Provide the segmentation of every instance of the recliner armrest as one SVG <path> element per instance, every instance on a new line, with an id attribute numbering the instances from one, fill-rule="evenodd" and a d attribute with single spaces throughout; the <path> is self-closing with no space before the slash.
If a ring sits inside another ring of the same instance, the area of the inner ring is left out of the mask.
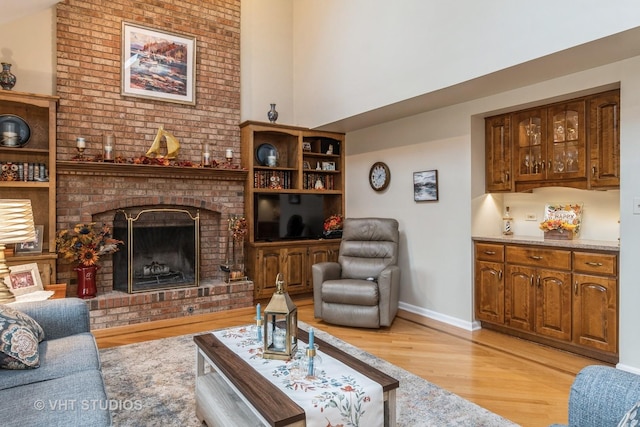
<path id="1" fill-rule="evenodd" d="M 10 306 L 26 314 L 33 318 L 43 329 L 45 333 L 45 339 L 55 339 L 90 331 L 90 323 L 89 310 L 86 302 L 78 298 L 64 298 L 33 302 L 14 303 Z"/>
<path id="2" fill-rule="evenodd" d="M 323 262 L 312 265 L 312 276 L 314 296 L 314 316 L 318 318 L 322 318 L 321 284 L 327 280 L 336 280 L 340 278 L 342 269 L 340 264 L 336 262 Z"/>

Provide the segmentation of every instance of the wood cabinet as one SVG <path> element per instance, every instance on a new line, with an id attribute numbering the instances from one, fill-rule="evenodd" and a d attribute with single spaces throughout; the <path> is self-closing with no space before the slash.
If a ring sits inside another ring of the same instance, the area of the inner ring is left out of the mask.
<path id="1" fill-rule="evenodd" d="M 479 243 L 475 245 L 475 284 L 476 318 L 478 319 L 500 324 L 504 324 L 504 307 L 505 303 L 504 294 L 504 249 L 503 245 Z"/>
<path id="2" fill-rule="evenodd" d="M 310 130 L 306 128 L 255 122 L 246 122 L 241 125 L 242 153 L 242 166 L 249 172 L 245 188 L 245 213 L 248 220 L 247 247 L 247 269 L 249 278 L 254 281 L 254 298 L 270 298 L 275 288 L 275 277 L 282 272 L 287 291 L 292 294 L 312 292 L 311 264 L 336 258 L 340 240 L 322 238 L 322 222 L 332 214 L 344 214 L 344 134 Z M 305 232 L 295 232 L 293 216 L 302 217 Z"/>
<path id="3" fill-rule="evenodd" d="M 475 247 L 475 316 L 483 326 L 513 335 L 612 363 L 618 362 L 617 339 L 618 328 L 617 291 L 617 254 L 611 252 L 550 247 L 539 245 L 505 244 L 477 241 Z"/>
<path id="4" fill-rule="evenodd" d="M 620 117 L 620 96 L 619 91 L 611 91 L 589 98 L 589 130 L 588 141 L 590 157 L 589 180 L 592 189 L 612 188 L 619 188 L 620 184 L 620 135 L 619 131 Z"/>
<path id="5" fill-rule="evenodd" d="M 573 314 L 574 340 L 581 345 L 596 348 L 605 352 L 617 353 L 618 314 L 617 305 L 617 256 L 613 255 L 596 254 L 581 252 L 574 252 L 574 256 Z"/>
<path id="6" fill-rule="evenodd" d="M 485 132 L 486 168 L 486 187 L 488 192 L 511 191 L 513 186 L 512 175 L 511 142 L 510 117 L 508 114 L 487 119 Z"/>
<path id="7" fill-rule="evenodd" d="M 254 299 L 266 299 L 271 297 L 276 289 L 275 284 L 276 276 L 281 273 L 287 289 L 290 294 L 296 294 L 312 292 L 312 283 L 311 266 L 316 263 L 327 261 L 336 261 L 339 247 L 339 243 L 330 240 L 318 241 L 313 244 L 307 243 L 301 243 L 283 244 L 273 243 L 265 245 L 249 245 L 247 268 L 249 276 L 254 283 Z"/>
<path id="8" fill-rule="evenodd" d="M 509 326 L 551 337 L 568 340 L 571 338 L 571 251 L 510 246 L 506 246 L 505 324 Z"/>
<path id="9" fill-rule="evenodd" d="M 30 131 L 30 137 L 27 143 L 21 146 L 7 146 L 0 144 L 0 164 L 12 163 L 21 166 L 23 170 L 22 180 L 0 181 L 0 198 L 26 198 L 31 199 L 35 225 L 43 225 L 43 238 L 42 253 L 29 253 L 7 257 L 7 266 L 37 262 L 44 284 L 55 283 L 56 271 L 56 250 L 55 245 L 56 215 L 56 123 L 57 97 L 10 91 L 0 91 L 0 115 L 11 115 L 18 116 L 26 122 Z M 40 171 L 46 169 L 45 177 L 35 178 L 35 167 Z M 28 173 L 30 167 L 34 171 L 33 175 Z"/>
<path id="10" fill-rule="evenodd" d="M 535 188 L 550 186 L 563 186 L 583 189 L 600 188 L 619 188 L 619 89 L 581 98 L 487 118 L 485 122 L 486 176 L 486 192 L 529 191 Z M 505 171 L 513 168 L 512 183 L 507 184 Z M 510 141 L 510 147 L 500 147 Z"/>

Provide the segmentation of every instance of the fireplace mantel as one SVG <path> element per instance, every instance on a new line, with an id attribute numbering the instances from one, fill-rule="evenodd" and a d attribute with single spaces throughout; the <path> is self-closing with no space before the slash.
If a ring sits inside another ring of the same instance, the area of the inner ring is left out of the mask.
<path id="1" fill-rule="evenodd" d="M 57 174 L 74 175 L 111 176 L 176 178 L 183 179 L 198 179 L 232 181 L 245 181 L 248 171 L 244 169 L 216 168 L 165 166 L 139 164 L 69 161 L 57 161 Z"/>

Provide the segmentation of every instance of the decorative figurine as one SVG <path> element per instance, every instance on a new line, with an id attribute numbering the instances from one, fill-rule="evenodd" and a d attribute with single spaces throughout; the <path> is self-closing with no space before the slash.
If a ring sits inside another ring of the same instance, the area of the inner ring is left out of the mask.
<path id="1" fill-rule="evenodd" d="M 156 136 L 152 145 L 145 155 L 148 157 L 157 157 L 162 158 L 173 159 L 177 157 L 180 148 L 180 144 L 178 140 L 172 134 L 165 130 L 161 124 L 158 130 Z M 166 141 L 167 151 L 166 155 L 160 155 L 160 144 L 163 137 L 164 137 Z"/>

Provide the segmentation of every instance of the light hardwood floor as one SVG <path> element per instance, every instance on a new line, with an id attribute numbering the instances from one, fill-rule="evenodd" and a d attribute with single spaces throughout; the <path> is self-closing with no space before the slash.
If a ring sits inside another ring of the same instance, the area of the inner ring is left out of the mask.
<path id="1" fill-rule="evenodd" d="M 349 328 L 327 324 L 313 317 L 312 299 L 296 299 L 299 320 L 333 335 L 411 372 L 435 384 L 525 427 L 535 427 L 567 422 L 567 405 L 570 386 L 577 372 L 584 366 L 604 363 L 552 349 L 488 330 L 469 332 L 402 311 L 391 327 L 377 330 Z M 249 323 L 255 309 L 247 308 L 174 320 L 162 321 L 93 331 L 100 349 L 185 334 L 201 332 Z"/>

